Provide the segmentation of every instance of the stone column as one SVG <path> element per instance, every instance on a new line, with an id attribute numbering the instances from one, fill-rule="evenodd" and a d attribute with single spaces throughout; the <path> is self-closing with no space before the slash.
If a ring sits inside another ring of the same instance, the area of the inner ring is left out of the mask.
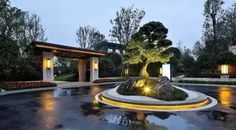
<path id="1" fill-rule="evenodd" d="M 54 82 L 54 56 L 52 52 L 42 52 L 43 62 L 43 81 L 52 82 Z"/>
<path id="2" fill-rule="evenodd" d="M 99 69 L 98 65 L 99 63 L 99 59 L 96 57 L 91 57 L 90 60 L 90 82 L 92 82 L 97 79 L 99 78 L 98 72 L 100 71 L 97 69 Z"/>
<path id="3" fill-rule="evenodd" d="M 77 68 L 79 75 L 79 81 L 81 82 L 85 82 L 86 80 L 86 63 L 87 61 L 83 59 L 79 59 L 77 66 Z"/>

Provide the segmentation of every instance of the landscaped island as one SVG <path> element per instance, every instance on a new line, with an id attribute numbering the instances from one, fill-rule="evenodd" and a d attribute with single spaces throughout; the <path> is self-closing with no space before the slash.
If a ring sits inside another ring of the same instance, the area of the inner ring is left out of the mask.
<path id="1" fill-rule="evenodd" d="M 106 90 L 96 95 L 95 99 L 104 104 L 112 106 L 131 110 L 142 111 L 185 111 L 205 109 L 213 106 L 217 104 L 217 101 L 213 98 L 201 93 L 188 90 L 175 86 L 171 85 L 169 80 L 165 75 L 159 79 L 153 79 L 149 77 L 149 73 L 147 71 L 148 64 L 157 62 L 162 63 L 167 63 L 173 55 L 172 53 L 168 51 L 168 47 L 173 43 L 170 40 L 166 39 L 168 31 L 161 22 L 150 22 L 141 27 L 140 27 L 139 31 L 133 35 L 131 42 L 126 46 L 124 58 L 126 64 L 141 64 L 140 77 L 138 78 L 129 78 L 126 82 L 116 86 L 115 88 Z"/>
<path id="2" fill-rule="evenodd" d="M 157 99 L 168 101 L 173 101 L 184 100 L 188 97 L 187 93 L 186 93 L 180 89 L 177 88 L 171 85 L 167 77 L 161 77 L 160 81 L 157 79 L 130 79 L 123 84 L 118 87 L 117 92 L 122 95 L 134 95 L 138 96 L 138 95 L 150 97 Z"/>

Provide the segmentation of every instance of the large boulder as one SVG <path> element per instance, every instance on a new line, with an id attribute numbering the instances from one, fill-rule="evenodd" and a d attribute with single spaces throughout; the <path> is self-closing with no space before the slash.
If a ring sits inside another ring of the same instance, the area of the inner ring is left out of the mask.
<path id="1" fill-rule="evenodd" d="M 120 85 L 120 86 L 117 90 L 118 93 L 124 95 L 128 94 L 128 92 L 135 92 L 135 88 L 136 89 L 134 85 L 134 82 L 136 82 L 136 79 L 132 78 L 134 79 L 130 78 L 132 79 L 128 79 L 127 81 Z"/>
<path id="2" fill-rule="evenodd" d="M 167 77 L 161 77 L 160 82 L 160 84 L 156 86 L 156 92 L 161 98 L 165 99 L 169 99 L 173 98 L 173 93 L 174 89 L 169 80 Z"/>

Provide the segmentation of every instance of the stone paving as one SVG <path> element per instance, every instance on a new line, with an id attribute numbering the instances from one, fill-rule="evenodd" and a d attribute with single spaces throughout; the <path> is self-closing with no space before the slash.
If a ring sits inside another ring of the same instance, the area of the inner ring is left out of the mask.
<path id="1" fill-rule="evenodd" d="M 95 85 L 96 86 L 88 87 L 66 88 L 65 89 L 57 88 L 53 90 L 49 90 L 30 92 L 0 96 L 0 130 L 236 130 L 236 89 L 223 86 L 218 87 L 196 86 L 180 86 L 185 88 L 204 93 L 215 98 L 219 101 L 218 105 L 212 108 L 201 111 L 185 112 L 156 112 L 145 114 L 146 120 L 150 123 L 147 125 L 134 125 L 135 119 L 135 111 L 129 111 L 104 105 L 96 106 L 96 102 L 93 97 L 98 93 L 107 89 L 115 87 L 112 85 L 105 85 L 101 86 Z"/>

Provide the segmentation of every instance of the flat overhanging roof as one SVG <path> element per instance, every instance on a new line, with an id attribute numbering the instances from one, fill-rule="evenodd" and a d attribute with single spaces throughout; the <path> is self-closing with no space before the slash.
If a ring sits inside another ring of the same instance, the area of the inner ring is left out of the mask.
<path id="1" fill-rule="evenodd" d="M 39 52 L 45 51 L 49 51 L 53 52 L 56 56 L 70 58 L 83 58 L 96 57 L 100 57 L 105 55 L 105 53 L 103 52 L 96 51 L 74 47 L 62 45 L 51 43 L 35 41 L 32 42 L 36 50 L 37 51 L 41 51 Z"/>

